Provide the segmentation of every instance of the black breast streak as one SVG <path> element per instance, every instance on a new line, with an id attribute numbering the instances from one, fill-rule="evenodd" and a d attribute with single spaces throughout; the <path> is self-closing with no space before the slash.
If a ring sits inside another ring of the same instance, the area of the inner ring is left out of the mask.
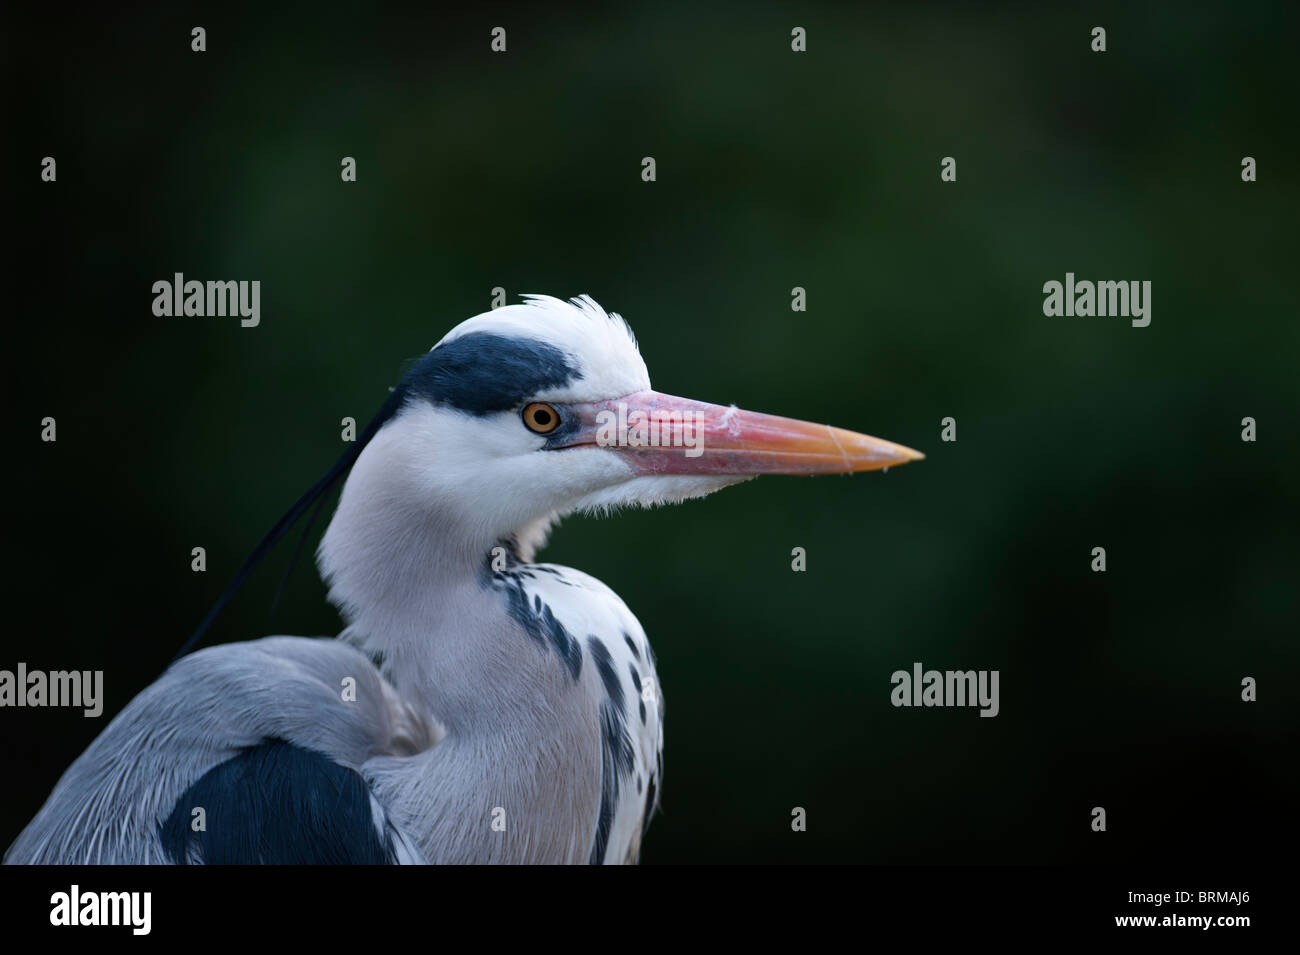
<path id="1" fill-rule="evenodd" d="M 651 819 L 657 807 L 657 800 L 656 779 L 655 774 L 651 772 L 648 778 L 646 799 L 642 823 L 642 833 L 643 837 L 647 833 Z"/>
<path id="2" fill-rule="evenodd" d="M 553 648 L 575 682 L 581 673 L 582 653 L 578 642 L 555 616 L 550 607 L 537 596 L 530 602 L 522 581 L 522 576 L 517 570 L 495 571 L 491 578 L 492 586 L 503 595 L 508 613 L 532 639 L 544 647 Z"/>
<path id="3" fill-rule="evenodd" d="M 628 731 L 624 690 L 607 647 L 596 635 L 589 635 L 588 647 L 607 696 L 600 704 L 599 721 L 601 730 L 602 782 L 596 834 L 590 864 L 603 864 L 612 828 L 614 814 L 624 780 L 632 778 L 635 762 L 632 742 Z M 529 571 L 543 571 L 566 583 L 562 574 L 550 568 L 523 565 L 518 559 L 514 541 L 505 541 L 508 566 L 503 570 L 493 570 L 490 559 L 485 563 L 484 584 L 502 593 L 508 612 L 538 645 L 554 647 L 575 681 L 581 673 L 582 653 L 579 644 L 555 617 L 549 606 L 536 594 L 531 602 L 522 581 L 533 576 Z M 655 778 L 653 773 L 649 776 L 642 825 L 644 831 L 655 808 Z M 630 672 L 642 724 L 646 719 L 646 710 L 639 686 L 639 671 L 630 663 Z M 639 662 L 641 656 L 629 635 L 623 636 Z"/>
<path id="4" fill-rule="evenodd" d="M 579 678 L 582 665 L 582 652 L 578 642 L 555 616 L 549 606 L 537 594 L 530 603 L 523 581 L 535 579 L 535 571 L 545 569 L 524 564 L 518 559 L 517 542 L 511 537 L 498 542 L 504 548 L 506 567 L 501 570 L 494 570 L 492 555 L 484 562 L 481 582 L 484 587 L 490 587 L 502 595 L 508 613 L 522 628 L 528 636 L 544 648 L 553 648 L 575 682 Z"/>
<path id="5" fill-rule="evenodd" d="M 634 663 L 629 662 L 629 667 L 633 692 L 637 699 L 640 722 L 644 726 L 646 723 L 647 712 L 644 700 L 644 690 L 640 674 Z"/>
<path id="6" fill-rule="evenodd" d="M 635 764 L 631 740 L 627 731 L 623 689 L 606 646 L 597 636 L 591 634 L 588 638 L 588 649 L 604 685 L 607 696 L 600 706 L 600 721 L 602 741 L 602 786 L 596 836 L 590 863 L 594 865 L 603 863 L 623 779 L 631 776 Z"/>
<path id="7" fill-rule="evenodd" d="M 567 579 L 561 571 L 557 568 L 539 565 L 531 565 L 530 570 L 536 573 L 545 573 L 551 575 L 557 582 L 567 586 L 575 586 L 573 582 Z"/>

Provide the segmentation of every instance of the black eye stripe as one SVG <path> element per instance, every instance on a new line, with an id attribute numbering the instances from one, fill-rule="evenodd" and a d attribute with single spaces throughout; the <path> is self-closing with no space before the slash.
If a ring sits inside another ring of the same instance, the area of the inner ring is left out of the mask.
<path id="1" fill-rule="evenodd" d="M 517 408 L 535 394 L 549 388 L 571 385 L 580 376 L 570 357 L 553 346 L 541 341 L 476 331 L 440 345 L 420 359 L 405 377 L 398 389 L 437 404 L 456 408 L 476 416 L 484 416 Z"/>

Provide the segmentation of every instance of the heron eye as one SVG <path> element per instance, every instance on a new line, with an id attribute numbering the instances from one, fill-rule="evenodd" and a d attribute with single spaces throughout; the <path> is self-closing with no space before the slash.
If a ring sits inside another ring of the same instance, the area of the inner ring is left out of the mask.
<path id="1" fill-rule="evenodd" d="M 553 406 L 543 403 L 531 403 L 524 408 L 522 414 L 526 427 L 535 433 L 546 434 L 555 430 L 560 422 L 560 416 Z"/>

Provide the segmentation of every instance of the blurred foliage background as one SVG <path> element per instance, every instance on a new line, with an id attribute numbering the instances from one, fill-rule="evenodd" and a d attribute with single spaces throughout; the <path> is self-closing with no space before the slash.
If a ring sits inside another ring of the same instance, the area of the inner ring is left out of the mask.
<path id="1" fill-rule="evenodd" d="M 543 556 L 602 577 L 640 617 L 657 650 L 667 709 L 663 810 L 644 845 L 644 861 L 1059 862 L 1263 857 L 1294 820 L 1297 647 L 1297 143 L 1294 18 L 1286 3 L 1065 8 L 658 3 L 545 10 L 523 4 L 402 13 L 349 4 L 275 13 L 259 4 L 121 9 L 97 18 L 29 7 L 5 13 L 9 348 L 6 625 L 0 667 L 105 669 L 105 721 L 53 709 L 0 711 L 0 842 L 6 846 L 109 717 L 159 674 L 261 533 L 338 455 L 341 417 L 369 418 L 409 360 L 489 302 L 490 290 L 590 295 L 631 320 L 658 390 L 864 430 L 926 451 L 925 463 L 855 478 L 766 478 L 678 508 L 565 522 Z M 274 619 L 267 608 L 291 548 L 283 544 L 209 638 L 335 633 L 340 625 L 309 562 L 301 564 Z M 1001 670 L 1001 713 L 890 707 L 890 674 L 912 665 Z M 179 270 L 196 279 L 261 279 L 262 323 L 153 317 L 151 283 Z M 1044 318 L 1042 284 L 1070 271 L 1082 279 L 1151 279 L 1153 320 Z M 43 416 L 58 418 L 57 444 L 36 440 Z M 57 184 L 38 181 L 42 156 L 58 158 Z M 1239 702 L 1241 677 L 1259 680 L 1259 702 Z M 958 182 L 939 182 L 940 157 L 957 158 Z M 208 573 L 190 573 L 193 546 L 208 548 Z M 790 52 L 791 27 L 808 29 L 808 53 Z M 1109 572 L 1089 571 L 1092 547 L 1107 547 Z M 1090 832 L 1091 807 L 1107 808 L 1109 832 Z M 358 182 L 340 182 L 341 157 L 357 157 Z M 958 419 L 958 442 L 939 442 L 942 417 Z M 1108 52 L 1090 52 L 1092 26 L 1108 29 Z M 791 313 L 791 287 L 808 289 L 808 312 Z M 495 25 L 507 27 L 508 53 L 488 50 Z M 1259 182 L 1240 181 L 1244 155 L 1258 159 Z M 790 832 L 793 806 L 808 809 L 808 832 Z M 656 157 L 658 182 L 641 182 L 641 157 Z M 189 50 L 194 25 L 207 28 L 207 53 Z M 792 547 L 808 549 L 807 573 L 791 572 Z M 1246 415 L 1258 419 L 1258 443 L 1239 440 Z"/>

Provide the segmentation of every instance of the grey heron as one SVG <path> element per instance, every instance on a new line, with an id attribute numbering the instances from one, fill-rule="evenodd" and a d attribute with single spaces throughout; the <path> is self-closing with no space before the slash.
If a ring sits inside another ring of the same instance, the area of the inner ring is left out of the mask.
<path id="1" fill-rule="evenodd" d="M 555 521 L 567 514 L 678 502 L 763 474 L 824 474 L 873 470 L 921 458 L 908 447 L 836 428 L 654 393 L 629 325 L 588 298 L 528 297 L 461 322 L 411 368 L 352 447 L 265 536 L 195 635 L 199 637 L 267 550 L 340 479 L 345 483 L 317 553 L 319 569 L 347 626 L 337 638 L 274 637 L 208 647 L 181 657 L 124 708 L 67 771 L 5 856 L 6 863 L 634 863 L 662 785 L 663 705 L 652 651 L 638 620 L 611 589 L 579 570 L 533 561 Z"/>

